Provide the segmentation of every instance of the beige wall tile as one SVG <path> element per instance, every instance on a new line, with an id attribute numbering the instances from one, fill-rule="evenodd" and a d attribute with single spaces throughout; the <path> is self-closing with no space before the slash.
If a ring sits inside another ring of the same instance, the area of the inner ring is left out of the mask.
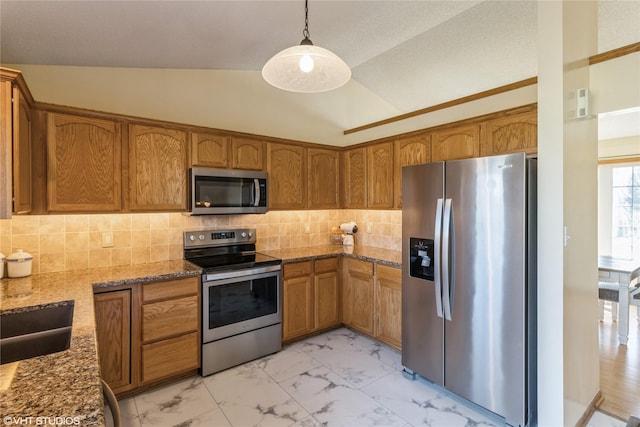
<path id="1" fill-rule="evenodd" d="M 89 250 L 89 268 L 108 267 L 112 266 L 112 258 L 111 260 L 112 248 L 103 248 L 99 249 Z"/>
<path id="2" fill-rule="evenodd" d="M 89 216 L 85 215 L 65 215 L 65 232 L 69 233 L 78 232 L 89 232 Z"/>
<path id="3" fill-rule="evenodd" d="M 113 248 L 111 251 L 111 265 L 115 266 L 120 265 L 128 265 L 132 264 L 132 248 L 128 247 L 123 248 Z"/>
<path id="4" fill-rule="evenodd" d="M 151 230 L 133 230 L 131 233 L 131 247 L 149 247 L 150 243 L 150 238 Z"/>
<path id="5" fill-rule="evenodd" d="M 120 247 L 118 248 L 127 247 L 131 246 L 131 230 L 122 230 L 120 231 L 113 231 L 113 239 L 114 247 Z"/>
<path id="6" fill-rule="evenodd" d="M 89 215 L 89 232 L 102 232 L 111 230 L 111 215 L 97 214 L 99 215 Z"/>
<path id="7" fill-rule="evenodd" d="M 169 228 L 178 229 L 183 230 L 185 226 L 186 222 L 185 220 L 186 216 L 181 213 L 173 213 L 169 214 Z"/>
<path id="8" fill-rule="evenodd" d="M 131 249 L 131 264 L 137 264 L 150 262 L 150 247 L 137 247 Z"/>
<path id="9" fill-rule="evenodd" d="M 48 253 L 40 255 L 40 259 L 39 272 L 42 273 L 56 272 L 65 271 L 65 255 L 64 251 L 59 253 Z"/>
<path id="10" fill-rule="evenodd" d="M 164 229 L 154 229 L 150 230 L 150 246 L 161 245 L 168 245 L 169 241 L 167 230 L 166 228 Z"/>
<path id="11" fill-rule="evenodd" d="M 156 246 L 151 246 L 150 249 L 149 260 L 152 262 L 165 261 L 169 260 L 169 245 L 158 245 Z"/>
<path id="12" fill-rule="evenodd" d="M 12 220 L 8 219 L 0 219 L 0 236 L 7 236 L 11 234 L 11 228 Z"/>
<path id="13" fill-rule="evenodd" d="M 65 252 L 88 251 L 89 247 L 89 232 L 66 232 L 65 235 Z"/>
<path id="14" fill-rule="evenodd" d="M 183 253 L 183 246 L 182 241 L 181 243 L 177 245 L 171 244 L 169 246 L 169 259 L 174 260 L 184 259 L 183 258 L 184 254 Z"/>
<path id="15" fill-rule="evenodd" d="M 149 214 L 149 221 L 151 229 L 167 229 L 169 226 L 169 213 L 155 213 L 153 214 Z"/>
<path id="16" fill-rule="evenodd" d="M 131 214 L 131 230 L 148 230 L 150 227 L 150 214 Z"/>
<path id="17" fill-rule="evenodd" d="M 24 235 L 25 234 L 33 234 L 38 232 L 39 226 L 39 220 L 40 216 L 26 216 L 16 215 L 12 217 L 11 224 L 11 234 L 15 235 L 18 234 Z"/>
<path id="18" fill-rule="evenodd" d="M 111 216 L 111 230 L 127 231 L 131 229 L 132 220 L 131 219 L 132 214 L 119 214 Z"/>
<path id="19" fill-rule="evenodd" d="M 94 250 L 101 249 L 102 247 L 102 235 L 104 231 L 90 231 L 89 234 L 89 251 Z"/>
<path id="20" fill-rule="evenodd" d="M 44 215 L 40 217 L 39 228 L 38 232 L 41 234 L 46 233 L 61 233 L 65 231 L 65 216 L 61 215 Z"/>
<path id="21" fill-rule="evenodd" d="M 89 253 L 88 249 L 83 251 L 71 252 L 65 252 L 65 270 L 73 270 L 84 269 L 88 268 L 89 262 Z"/>
<path id="22" fill-rule="evenodd" d="M 61 233 L 44 234 L 40 234 L 40 253 L 47 253 L 64 252 L 66 247 L 65 240 L 65 233 Z"/>

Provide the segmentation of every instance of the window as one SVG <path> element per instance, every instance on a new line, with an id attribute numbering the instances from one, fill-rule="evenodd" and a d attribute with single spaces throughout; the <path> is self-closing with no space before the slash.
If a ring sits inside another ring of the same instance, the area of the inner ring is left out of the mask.
<path id="1" fill-rule="evenodd" d="M 600 170 L 600 195 L 599 199 L 600 207 L 600 239 L 609 240 L 608 249 L 604 251 L 615 258 L 626 259 L 640 258 L 640 163 L 623 163 L 623 164 L 601 165 Z M 599 246 L 602 255 L 603 245 Z M 608 206 L 609 212 L 605 211 Z"/>

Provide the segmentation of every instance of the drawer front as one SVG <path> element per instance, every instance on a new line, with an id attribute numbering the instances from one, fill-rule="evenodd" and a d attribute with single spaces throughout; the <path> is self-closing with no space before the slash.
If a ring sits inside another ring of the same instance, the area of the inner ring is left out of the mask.
<path id="1" fill-rule="evenodd" d="M 315 274 L 330 271 L 336 271 L 338 268 L 338 257 L 331 257 L 333 258 L 320 259 L 315 261 Z"/>
<path id="2" fill-rule="evenodd" d="M 199 285 L 199 277 L 190 277 L 188 278 L 159 282 L 147 283 L 142 285 L 143 302 L 174 298 L 187 295 L 195 295 L 198 293 Z"/>
<path id="3" fill-rule="evenodd" d="M 198 321 L 199 317 L 198 302 L 198 296 L 192 296 L 181 298 L 142 305 L 142 338 L 143 342 L 149 342 L 198 330 Z"/>
<path id="4" fill-rule="evenodd" d="M 402 269 L 379 264 L 376 264 L 376 274 L 377 276 L 385 278 L 389 280 L 401 282 L 402 278 Z"/>
<path id="5" fill-rule="evenodd" d="M 298 262 L 294 263 L 284 264 L 283 269 L 283 276 L 286 280 L 286 278 L 297 277 L 301 276 L 310 275 L 312 271 L 312 261 L 306 261 L 304 262 Z"/>
<path id="6" fill-rule="evenodd" d="M 191 370 L 199 368 L 199 334 L 195 332 L 186 335 L 142 346 L 142 383 L 150 382 Z"/>
<path id="7" fill-rule="evenodd" d="M 373 263 L 371 262 L 349 258 L 346 259 L 347 265 L 347 269 L 351 272 L 358 272 L 368 276 L 373 276 Z"/>

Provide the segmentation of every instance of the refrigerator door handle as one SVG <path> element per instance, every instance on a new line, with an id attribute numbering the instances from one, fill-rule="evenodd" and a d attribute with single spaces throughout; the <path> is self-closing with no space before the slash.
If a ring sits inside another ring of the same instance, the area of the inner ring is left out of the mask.
<path id="1" fill-rule="evenodd" d="M 450 321 L 452 320 L 451 299 L 450 287 L 453 285 L 450 282 L 451 277 L 450 272 L 450 257 L 451 233 L 452 199 L 446 199 L 444 207 L 444 216 L 442 228 L 443 229 L 442 248 L 442 279 L 443 293 L 442 298 L 444 302 L 444 311 L 445 319 Z"/>
<path id="2" fill-rule="evenodd" d="M 435 294 L 437 316 L 443 318 L 442 295 L 441 270 L 442 224 L 443 199 L 439 198 L 437 201 L 435 221 L 434 264 L 434 272 Z"/>

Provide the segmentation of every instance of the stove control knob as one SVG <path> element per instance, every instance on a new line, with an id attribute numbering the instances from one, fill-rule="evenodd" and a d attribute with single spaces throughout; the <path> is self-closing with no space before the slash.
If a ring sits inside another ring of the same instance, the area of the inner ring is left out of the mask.
<path id="1" fill-rule="evenodd" d="M 205 239 L 205 235 L 204 234 L 200 234 L 198 237 L 199 240 L 203 240 Z"/>
<path id="2" fill-rule="evenodd" d="M 249 238 L 252 238 L 253 237 L 253 233 L 251 232 L 248 233 Z"/>
<path id="3" fill-rule="evenodd" d="M 193 235 L 189 235 L 189 240 L 194 241 L 195 241 L 195 236 Z"/>
<path id="4" fill-rule="evenodd" d="M 246 238 L 247 237 L 247 233 L 246 232 L 242 232 L 241 235 L 242 238 Z"/>

